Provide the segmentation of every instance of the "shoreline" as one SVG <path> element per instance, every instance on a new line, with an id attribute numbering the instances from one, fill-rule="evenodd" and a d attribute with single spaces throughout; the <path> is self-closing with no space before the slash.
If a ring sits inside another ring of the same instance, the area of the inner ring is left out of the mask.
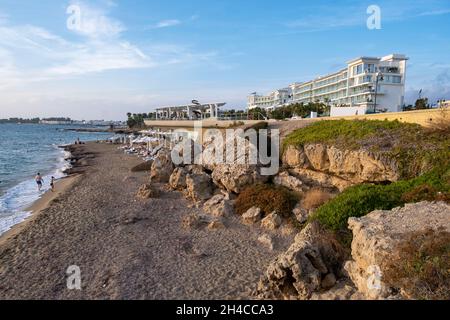
<path id="1" fill-rule="evenodd" d="M 86 173 L 64 181 L 69 185 L 52 199 L 48 198 L 35 205 L 34 209 L 40 211 L 11 232 L 0 243 L 0 299 L 64 300 L 99 299 L 119 300 L 136 299 L 142 300 L 181 299 L 199 300 L 210 299 L 249 299 L 259 279 L 271 261 L 291 245 L 294 235 L 276 235 L 276 247 L 270 250 L 260 244 L 259 239 L 264 230 L 243 225 L 238 215 L 229 216 L 225 227 L 214 230 L 207 228 L 186 228 L 185 220 L 192 215 L 205 215 L 203 208 L 194 206 L 181 192 L 168 190 L 165 184 L 153 184 L 160 191 L 157 198 L 146 200 L 137 199 L 136 195 L 140 187 L 148 181 L 148 172 L 132 172 L 131 169 L 142 162 L 140 158 L 127 155 L 115 145 L 96 142 L 68 147 L 74 149 L 71 159 L 78 173 Z M 66 270 L 73 265 L 79 266 L 82 274 L 82 290 L 68 290 L 66 286 Z"/>
<path id="2" fill-rule="evenodd" d="M 28 212 L 29 214 L 23 221 L 14 225 L 8 230 L 2 234 L 0 234 L 0 247 L 16 236 L 26 228 L 30 224 L 46 209 L 50 206 L 52 202 L 56 200 L 70 190 L 82 175 L 76 172 L 77 164 L 71 162 L 77 155 L 72 144 L 68 145 L 62 145 L 57 147 L 70 155 L 64 158 L 64 162 L 69 164 L 71 166 L 61 171 L 64 175 L 63 177 L 59 178 L 55 181 L 55 191 L 49 190 L 45 191 L 41 196 L 23 209 L 22 212 Z"/>
<path id="3" fill-rule="evenodd" d="M 52 201 L 56 200 L 62 195 L 67 192 L 69 192 L 72 187 L 78 180 L 80 176 L 78 175 L 74 175 L 70 176 L 66 176 L 59 179 L 55 182 L 55 193 L 50 190 L 46 191 L 40 198 L 35 201 L 29 206 L 22 211 L 29 212 L 29 216 L 23 221 L 19 223 L 14 225 L 7 231 L 0 235 L 0 247 L 16 236 L 24 230 L 30 224 L 37 219 L 40 214 L 51 205 Z"/>

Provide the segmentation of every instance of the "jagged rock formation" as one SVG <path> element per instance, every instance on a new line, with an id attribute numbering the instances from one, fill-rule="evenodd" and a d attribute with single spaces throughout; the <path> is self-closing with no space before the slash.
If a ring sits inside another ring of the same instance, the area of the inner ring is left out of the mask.
<path id="1" fill-rule="evenodd" d="M 375 211 L 362 218 L 353 218 L 349 219 L 349 228 L 353 231 L 352 254 L 352 260 L 347 262 L 345 266 L 349 276 L 363 295 L 369 299 L 380 299 L 389 297 L 393 291 L 383 283 L 383 276 L 381 270 L 382 263 L 387 260 L 391 259 L 396 247 L 407 239 L 407 236 L 414 232 L 442 228 L 450 233 L 450 205 L 443 202 L 433 203 L 425 202 L 414 204 L 408 204 L 401 208 L 397 208 L 390 211 Z"/>
<path id="2" fill-rule="evenodd" d="M 311 181 L 323 187 L 335 187 L 341 191 L 354 184 L 364 183 L 389 182 L 398 181 L 401 177 L 400 171 L 396 162 L 392 160 L 374 153 L 364 150 L 343 150 L 333 146 L 329 146 L 321 144 L 308 144 L 304 146 L 288 146 L 283 155 L 283 164 L 288 168 L 290 173 L 298 177 L 303 181 Z"/>
<path id="3" fill-rule="evenodd" d="M 245 165 L 238 164 L 234 165 L 221 164 L 216 166 L 212 174 L 213 182 L 218 186 L 230 192 L 239 193 L 246 187 L 252 185 L 259 183 L 263 183 L 267 181 L 269 177 L 261 175 L 257 166 Z"/>
<path id="4" fill-rule="evenodd" d="M 170 177 L 173 172 L 174 168 L 174 164 L 173 164 L 170 152 L 167 150 L 163 149 L 159 151 L 159 152 L 156 158 L 155 158 L 151 167 L 150 176 L 152 182 L 158 182 L 165 183 L 169 182 Z"/>
<path id="5" fill-rule="evenodd" d="M 340 267 L 345 258 L 345 251 L 333 237 L 316 223 L 310 224 L 297 235 L 295 241 L 289 249 L 270 264 L 265 274 L 261 279 L 258 285 L 257 292 L 257 297 L 261 299 L 309 299 L 313 293 L 330 287 L 331 278 L 341 277 Z"/>
<path id="6" fill-rule="evenodd" d="M 207 173 L 203 172 L 198 173 L 191 173 L 186 176 L 186 187 L 187 185 L 186 192 L 187 196 L 196 202 L 203 201 L 210 199 L 213 195 L 213 186 L 211 178 Z"/>
<path id="7" fill-rule="evenodd" d="M 159 193 L 157 189 L 155 188 L 150 184 L 145 184 L 140 187 L 136 196 L 138 199 L 147 200 L 145 199 L 155 198 L 159 196 Z"/>
<path id="8" fill-rule="evenodd" d="M 205 203 L 203 207 L 203 210 L 207 213 L 211 214 L 212 216 L 219 217 L 228 217 L 232 215 L 233 213 L 233 204 L 231 200 L 227 199 L 225 195 L 221 194 L 217 195 L 216 195 L 206 202 Z"/>

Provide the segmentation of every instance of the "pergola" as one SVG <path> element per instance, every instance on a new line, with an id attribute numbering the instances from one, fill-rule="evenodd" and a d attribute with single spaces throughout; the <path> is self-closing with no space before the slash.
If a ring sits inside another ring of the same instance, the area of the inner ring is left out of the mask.
<path id="1" fill-rule="evenodd" d="M 156 109 L 156 119 L 161 120 L 192 120 L 201 119 L 205 118 L 205 115 L 209 114 L 211 118 L 217 118 L 219 114 L 219 108 L 227 104 L 222 102 L 222 103 L 193 104 L 177 106 L 163 107 Z"/>

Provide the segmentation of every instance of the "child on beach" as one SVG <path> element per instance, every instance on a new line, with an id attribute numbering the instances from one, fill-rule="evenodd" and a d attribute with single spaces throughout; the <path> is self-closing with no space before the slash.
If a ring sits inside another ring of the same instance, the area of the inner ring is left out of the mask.
<path id="1" fill-rule="evenodd" d="M 55 188 L 54 187 L 54 183 L 55 179 L 52 175 L 50 184 L 51 190 L 52 192 L 56 191 L 54 190 Z"/>
<path id="2" fill-rule="evenodd" d="M 40 173 L 37 173 L 36 178 L 35 176 L 35 180 L 36 182 L 38 187 L 38 191 L 41 191 L 42 186 L 44 181 Z"/>

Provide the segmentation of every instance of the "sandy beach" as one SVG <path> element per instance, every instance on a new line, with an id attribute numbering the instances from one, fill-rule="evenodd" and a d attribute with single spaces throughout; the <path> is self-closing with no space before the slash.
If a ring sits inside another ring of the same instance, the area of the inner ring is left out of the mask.
<path id="1" fill-rule="evenodd" d="M 252 290 L 272 259 L 287 248 L 292 241 L 292 237 L 277 238 L 275 250 L 270 251 L 257 241 L 262 232 L 259 228 L 245 226 L 235 217 L 231 218 L 226 229 L 215 230 L 201 229 L 186 229 L 182 227 L 182 219 L 193 212 L 202 213 L 202 208 L 196 209 L 181 193 L 167 190 L 164 185 L 157 185 L 162 193 L 157 199 L 137 200 L 135 196 L 139 187 L 148 181 L 148 172 L 131 173 L 130 169 L 142 161 L 136 157 L 125 155 L 113 145 L 93 143 L 76 147 L 75 153 L 89 155 L 81 168 L 74 170 L 81 174 L 76 177 L 62 180 L 57 186 L 57 192 L 47 194 L 33 206 L 33 216 L 0 238 L 0 299 L 236 299 L 249 298 Z M 68 290 L 66 270 L 71 265 L 80 266 L 83 290 Z"/>

